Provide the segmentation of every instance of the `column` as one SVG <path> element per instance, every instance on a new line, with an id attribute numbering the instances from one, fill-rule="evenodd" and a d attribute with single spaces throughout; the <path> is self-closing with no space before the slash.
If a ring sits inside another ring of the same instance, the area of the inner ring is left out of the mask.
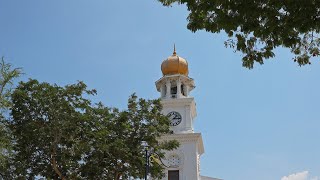
<path id="1" fill-rule="evenodd" d="M 171 98 L 171 84 L 169 78 L 166 82 L 166 98 L 169 99 Z"/>
<path id="2" fill-rule="evenodd" d="M 186 105 L 188 106 L 185 106 L 186 122 L 185 131 L 189 132 L 193 132 L 192 121 L 191 112 L 190 105 Z"/>
<path id="3" fill-rule="evenodd" d="M 184 85 L 184 93 L 187 98 L 189 95 L 189 86 L 188 85 Z"/>
<path id="4" fill-rule="evenodd" d="M 160 89 L 161 93 L 161 98 L 164 98 L 165 96 L 165 84 L 162 84 Z"/>
<path id="5" fill-rule="evenodd" d="M 181 98 L 181 81 L 179 77 L 176 82 L 177 86 L 177 98 Z"/>

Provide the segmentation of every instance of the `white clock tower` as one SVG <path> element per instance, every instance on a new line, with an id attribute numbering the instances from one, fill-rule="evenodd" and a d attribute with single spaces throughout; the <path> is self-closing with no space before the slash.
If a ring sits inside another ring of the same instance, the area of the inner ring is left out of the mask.
<path id="1" fill-rule="evenodd" d="M 161 140 L 172 140 L 174 139 L 180 142 L 180 147 L 173 151 L 166 152 L 166 158 L 164 161 L 168 167 L 166 170 L 166 177 L 162 180 L 218 180 L 213 178 L 202 176 L 200 174 L 200 157 L 204 152 L 204 148 L 201 133 L 195 133 L 194 130 L 193 124 L 197 114 L 196 109 L 196 104 L 193 97 L 189 94 L 195 87 L 194 80 L 188 76 L 188 64 L 186 60 L 176 54 L 175 47 L 174 49 L 173 55 L 164 60 L 161 65 L 161 69 L 164 76 L 155 82 L 157 90 L 161 93 L 161 100 L 163 107 L 163 113 L 168 116 L 171 121 L 170 123 L 173 134 L 162 136 Z"/>

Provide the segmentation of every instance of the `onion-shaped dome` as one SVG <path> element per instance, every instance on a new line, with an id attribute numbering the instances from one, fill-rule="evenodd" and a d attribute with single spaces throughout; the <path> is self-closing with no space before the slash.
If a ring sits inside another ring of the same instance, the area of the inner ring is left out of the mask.
<path id="1" fill-rule="evenodd" d="M 176 54 L 175 48 L 174 46 L 174 51 L 172 56 L 170 56 L 165 60 L 162 62 L 161 67 L 162 72 L 164 76 L 167 75 L 181 74 L 187 76 L 188 76 L 188 64 L 186 60 L 184 58 L 180 57 Z"/>

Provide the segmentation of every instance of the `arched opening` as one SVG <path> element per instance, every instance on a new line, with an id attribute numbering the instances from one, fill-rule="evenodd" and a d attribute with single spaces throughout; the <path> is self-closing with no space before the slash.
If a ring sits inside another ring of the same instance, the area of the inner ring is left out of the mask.
<path id="1" fill-rule="evenodd" d="M 181 86 L 181 94 L 184 96 L 186 96 L 184 87 L 186 86 L 182 85 Z"/>
<path id="2" fill-rule="evenodd" d="M 171 96 L 172 98 L 176 98 L 177 96 L 177 86 L 173 86 L 172 88 L 171 86 Z"/>

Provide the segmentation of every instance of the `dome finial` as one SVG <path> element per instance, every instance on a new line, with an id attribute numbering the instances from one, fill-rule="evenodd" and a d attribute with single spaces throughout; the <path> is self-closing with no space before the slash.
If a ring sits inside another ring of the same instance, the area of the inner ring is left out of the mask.
<path id="1" fill-rule="evenodd" d="M 176 55 L 176 51 L 175 42 L 174 44 L 174 48 L 173 55 L 175 56 Z"/>

